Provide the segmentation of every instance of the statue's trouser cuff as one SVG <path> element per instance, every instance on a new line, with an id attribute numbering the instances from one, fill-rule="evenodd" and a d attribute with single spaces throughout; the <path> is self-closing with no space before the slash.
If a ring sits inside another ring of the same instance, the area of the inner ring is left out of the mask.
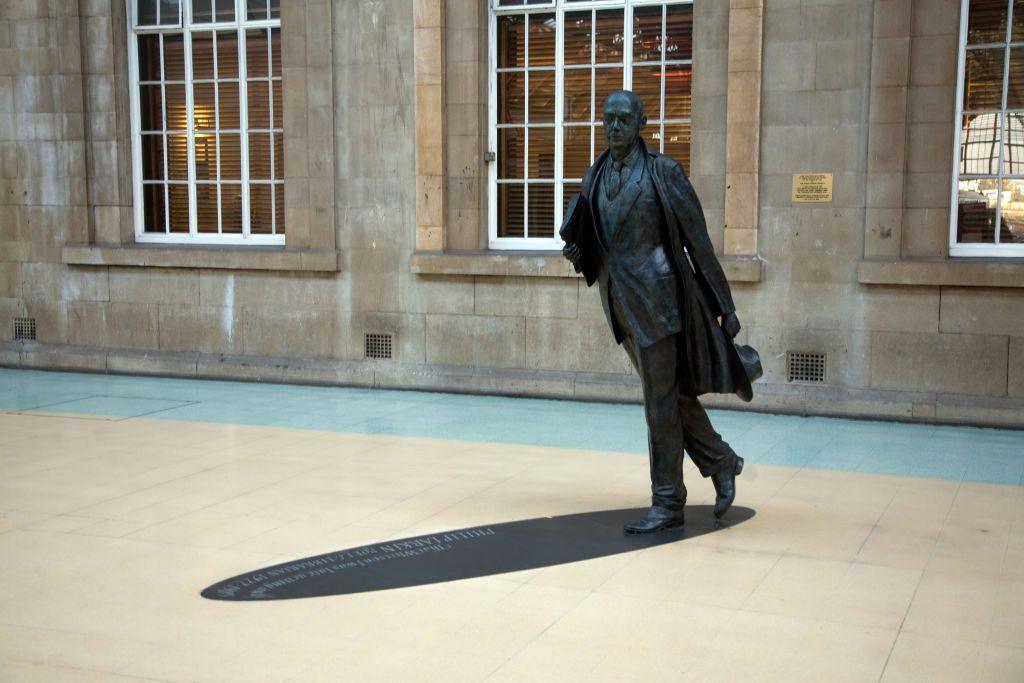
<path id="1" fill-rule="evenodd" d="M 639 347 L 627 333 L 624 345 L 642 381 L 645 413 L 648 429 L 650 472 L 652 487 L 652 504 L 671 509 L 678 509 L 686 503 L 686 489 L 683 483 L 682 464 L 684 448 L 705 478 L 735 465 L 736 454 L 713 428 L 704 409 L 696 398 L 681 394 L 676 380 L 678 359 L 676 336 L 667 337 L 647 347 Z"/>

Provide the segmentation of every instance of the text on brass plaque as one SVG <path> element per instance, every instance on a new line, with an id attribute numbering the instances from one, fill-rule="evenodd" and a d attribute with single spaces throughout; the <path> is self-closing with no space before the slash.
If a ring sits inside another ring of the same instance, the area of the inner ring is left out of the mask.
<path id="1" fill-rule="evenodd" d="M 792 203 L 826 203 L 832 201 L 833 173 L 804 173 L 802 174 L 793 174 L 792 183 Z"/>

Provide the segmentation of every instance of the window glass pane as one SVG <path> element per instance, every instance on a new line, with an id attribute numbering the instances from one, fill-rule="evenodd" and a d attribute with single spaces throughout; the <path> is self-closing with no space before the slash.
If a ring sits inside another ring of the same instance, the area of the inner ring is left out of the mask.
<path id="1" fill-rule="evenodd" d="M 140 81 L 161 81 L 160 45 L 160 36 L 153 34 L 145 34 L 138 37 L 138 64 Z"/>
<path id="2" fill-rule="evenodd" d="M 691 118 L 691 67 L 680 65 L 667 65 L 665 76 L 665 107 L 664 118 L 668 119 Z"/>
<path id="3" fill-rule="evenodd" d="M 142 131 L 159 131 L 163 129 L 162 87 L 158 85 L 144 85 L 139 87 L 140 93 L 140 122 Z"/>
<path id="4" fill-rule="evenodd" d="M 660 118 L 661 84 L 661 65 L 657 66 L 639 66 L 633 68 L 632 83 L 632 89 L 643 101 L 646 115 L 650 118 Z"/>
<path id="5" fill-rule="evenodd" d="M 499 203 L 498 220 L 498 237 L 524 237 L 524 205 L 525 201 L 524 184 L 498 184 Z"/>
<path id="6" fill-rule="evenodd" d="M 1024 114 L 1018 113 L 1008 113 L 1006 117 L 1006 129 L 1004 133 L 1004 158 L 1003 173 L 1013 175 L 1024 175 Z"/>
<path id="7" fill-rule="evenodd" d="M 165 196 L 165 186 L 161 184 L 143 184 L 143 231 L 148 232 L 157 232 L 162 233 L 166 231 Z"/>
<path id="8" fill-rule="evenodd" d="M 160 24 L 167 26 L 176 26 L 180 25 L 180 9 L 179 0 L 160 0 Z"/>
<path id="9" fill-rule="evenodd" d="M 994 179 L 983 179 L 979 180 L 960 180 L 958 188 L 957 224 L 957 243 L 995 243 L 996 206 L 998 194 L 996 190 L 998 181 Z"/>
<path id="10" fill-rule="evenodd" d="M 595 70 L 595 107 L 596 105 L 595 119 L 599 120 L 602 114 L 604 101 L 607 96 L 612 92 L 622 90 L 623 86 L 623 70 L 620 66 L 619 68 L 601 68 Z"/>
<path id="11" fill-rule="evenodd" d="M 550 238 L 554 236 L 554 184 L 531 184 L 527 186 L 529 214 L 527 237 Z"/>
<path id="12" fill-rule="evenodd" d="M 499 68 L 525 67 L 525 17 L 520 15 L 503 16 L 498 19 L 498 36 L 497 47 Z"/>
<path id="13" fill-rule="evenodd" d="M 213 19 L 213 0 L 192 0 L 192 19 L 193 23 L 210 23 Z"/>
<path id="14" fill-rule="evenodd" d="M 1003 179 L 1001 193 L 999 239 L 999 243 L 1024 243 L 1024 181 L 1011 179 Z"/>
<path id="15" fill-rule="evenodd" d="M 222 130 L 238 130 L 240 126 L 239 97 L 239 87 L 237 83 L 220 83 L 218 86 L 218 102 L 219 128 Z"/>
<path id="16" fill-rule="evenodd" d="M 529 123 L 550 123 L 554 121 L 555 109 L 555 71 L 531 71 L 529 75 Z"/>
<path id="17" fill-rule="evenodd" d="M 268 81 L 249 81 L 248 86 L 248 116 L 250 129 L 266 129 L 270 127 L 270 86 Z"/>
<path id="18" fill-rule="evenodd" d="M 280 29 L 275 28 L 270 30 L 271 60 L 271 75 L 275 77 L 282 77 L 281 51 L 280 38 Z"/>
<path id="19" fill-rule="evenodd" d="M 271 103 L 270 101 L 271 115 L 271 124 L 272 128 L 279 129 L 283 128 L 282 114 L 283 102 L 282 81 L 272 81 L 270 85 Z"/>
<path id="20" fill-rule="evenodd" d="M 216 15 L 215 20 L 219 22 L 231 22 L 235 20 L 235 13 L 234 0 L 216 0 Z"/>
<path id="21" fill-rule="evenodd" d="M 167 81 L 185 81 L 185 64 L 184 41 L 183 34 L 178 34 L 163 34 L 164 65 L 164 76 Z"/>
<path id="22" fill-rule="evenodd" d="M 529 66 L 533 67 L 542 66 L 551 66 L 555 65 L 556 23 L 554 14 L 534 14 L 529 16 L 529 49 L 528 54 Z"/>
<path id="23" fill-rule="evenodd" d="M 563 178 L 582 178 L 590 164 L 591 142 L 591 126 L 565 126 L 563 134 Z"/>
<path id="24" fill-rule="evenodd" d="M 239 234 L 243 232 L 242 193 L 242 186 L 238 184 L 229 183 L 220 185 L 221 217 L 221 232 L 226 233 L 234 233 Z"/>
<path id="25" fill-rule="evenodd" d="M 167 136 L 167 153 L 168 171 L 169 179 L 174 180 L 188 180 L 188 174 L 187 139 L 184 134 L 177 134 Z"/>
<path id="26" fill-rule="evenodd" d="M 142 176 L 144 180 L 164 180 L 163 135 L 143 135 L 141 139 L 142 155 Z"/>
<path id="27" fill-rule="evenodd" d="M 498 177 L 502 179 L 523 178 L 524 158 L 523 148 L 524 142 L 524 128 L 504 128 L 498 130 L 498 142 L 499 146 L 498 153 Z"/>
<path id="28" fill-rule="evenodd" d="M 270 12 L 270 17 L 273 19 L 280 19 L 280 0 L 269 0 Z"/>
<path id="29" fill-rule="evenodd" d="M 634 62 L 660 61 L 661 57 L 663 7 L 659 6 L 652 7 L 638 7 L 634 9 L 633 30 L 633 58 Z"/>
<path id="30" fill-rule="evenodd" d="M 563 184 L 563 211 L 567 208 L 569 203 L 573 197 L 581 191 L 582 187 L 581 183 L 571 182 L 567 182 Z"/>
<path id="31" fill-rule="evenodd" d="M 672 124 L 666 123 L 664 127 L 663 140 L 663 153 L 671 157 L 680 163 L 688 173 L 690 166 L 691 132 L 689 123 L 678 123 Z"/>
<path id="32" fill-rule="evenodd" d="M 692 46 L 693 26 L 692 5 L 669 5 L 666 9 L 665 60 L 687 60 L 692 59 Z"/>
<path id="33" fill-rule="evenodd" d="M 621 63 L 623 59 L 624 37 L 623 33 L 624 27 L 624 14 L 622 10 L 601 10 L 596 12 L 595 33 L 595 63 Z"/>
<path id="34" fill-rule="evenodd" d="M 564 15 L 564 64 L 591 64 L 591 29 L 592 11 L 583 12 L 569 12 Z"/>
<path id="35" fill-rule="evenodd" d="M 200 133 L 195 135 L 194 141 L 195 157 L 195 178 L 199 181 L 217 181 L 217 164 L 218 160 L 217 147 L 217 139 L 215 135 L 210 133 Z"/>
<path id="36" fill-rule="evenodd" d="M 978 174 L 985 175 L 997 173 L 1000 138 L 1000 115 L 993 113 L 963 116 L 960 145 L 960 165 L 959 170 L 961 174 Z"/>
<path id="37" fill-rule="evenodd" d="M 268 184 L 250 184 L 250 229 L 253 234 L 272 234 L 272 186 Z"/>
<path id="38" fill-rule="evenodd" d="M 218 233 L 218 213 L 217 184 L 196 184 L 197 231 L 201 233 Z"/>
<path id="39" fill-rule="evenodd" d="M 1005 42 L 1006 38 L 1006 26 L 1008 6 L 1008 0 L 970 0 L 968 12 L 968 32 L 967 39 L 969 45 Z"/>
<path id="40" fill-rule="evenodd" d="M 660 152 L 662 139 L 660 123 L 658 122 L 650 121 L 645 129 L 641 133 L 641 135 L 651 152 Z"/>
<path id="41" fill-rule="evenodd" d="M 284 179 L 284 165 L 285 161 L 283 147 L 284 136 L 280 133 L 273 134 L 273 143 L 274 179 Z"/>
<path id="42" fill-rule="evenodd" d="M 1014 0 L 1013 9 L 1013 14 L 1012 39 L 1014 42 L 1024 40 L 1024 0 Z"/>
<path id="43" fill-rule="evenodd" d="M 220 178 L 227 180 L 241 180 L 241 138 L 239 134 L 235 133 L 222 133 L 220 136 Z"/>
<path id="44" fill-rule="evenodd" d="M 157 0 L 138 0 L 136 7 L 136 24 L 140 26 L 149 26 L 158 24 L 157 7 Z"/>
<path id="45" fill-rule="evenodd" d="M 213 83 L 196 83 L 193 88 L 193 97 L 194 113 L 193 124 L 196 129 L 202 131 L 212 131 L 216 129 L 215 106 L 215 87 Z"/>
<path id="46" fill-rule="evenodd" d="M 164 87 L 167 127 L 168 130 L 185 130 L 187 125 L 187 115 L 185 86 L 182 84 L 169 84 Z"/>
<path id="47" fill-rule="evenodd" d="M 1010 53 L 1008 81 L 1007 84 L 1007 96 L 1006 107 L 1010 109 L 1024 108 L 1024 48 L 1020 47 L 1013 47 Z"/>
<path id="48" fill-rule="evenodd" d="M 1004 64 L 1004 48 L 995 49 L 969 50 L 966 53 L 963 109 L 967 110 L 988 109 L 997 109 L 1001 107 Z"/>
<path id="49" fill-rule="evenodd" d="M 528 128 L 528 166 L 527 170 L 529 178 L 540 178 L 547 179 L 554 178 L 554 127 L 544 127 L 542 128 Z"/>
<path id="50" fill-rule="evenodd" d="M 236 31 L 221 31 L 216 34 L 217 68 L 217 79 L 237 79 L 239 74 L 238 69 L 238 40 Z"/>
<path id="51" fill-rule="evenodd" d="M 250 178 L 256 180 L 271 180 L 271 133 L 253 133 L 248 136 L 249 144 L 249 170 Z"/>
<path id="52" fill-rule="evenodd" d="M 170 184 L 168 188 L 170 223 L 170 232 L 175 233 L 189 233 L 189 199 L 188 186 L 184 184 Z"/>
<path id="53" fill-rule="evenodd" d="M 198 80 L 210 80 L 214 78 L 213 37 L 213 32 L 192 32 L 192 78 Z"/>
<path id="54" fill-rule="evenodd" d="M 266 0 L 247 0 L 247 15 L 249 20 L 262 20 L 268 18 L 267 4 Z"/>
<path id="55" fill-rule="evenodd" d="M 525 87 L 525 75 L 521 72 L 510 72 L 508 73 L 500 73 L 498 79 L 498 123 L 524 123 Z"/>
<path id="56" fill-rule="evenodd" d="M 283 184 L 276 184 L 274 187 L 275 234 L 285 234 L 285 209 L 284 188 Z"/>
<path id="57" fill-rule="evenodd" d="M 267 31 L 259 29 L 246 30 L 246 56 L 247 76 L 252 78 L 269 76 L 269 52 Z"/>
<path id="58" fill-rule="evenodd" d="M 563 87 L 565 99 L 563 117 L 568 121 L 591 121 L 591 81 L 592 69 L 586 69 L 568 69 L 564 71 Z"/>

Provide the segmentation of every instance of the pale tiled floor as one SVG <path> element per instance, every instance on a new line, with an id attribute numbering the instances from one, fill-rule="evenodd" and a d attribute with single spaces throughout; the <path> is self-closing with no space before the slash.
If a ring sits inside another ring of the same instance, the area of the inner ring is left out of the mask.
<path id="1" fill-rule="evenodd" d="M 303 681 L 398 680 L 1019 681 L 1024 680 L 1024 487 L 752 463 L 738 480 L 739 503 L 758 512 L 751 520 L 718 532 L 641 551 L 525 572 L 396 590 L 300 600 L 248 603 L 205 601 L 198 593 L 211 583 L 266 565 L 387 539 L 520 519 L 644 505 L 647 459 L 634 453 L 134 417 L 106 419 L 99 413 L 0 414 L 0 681 Z M 710 503 L 713 488 L 687 466 L 691 504 Z"/>

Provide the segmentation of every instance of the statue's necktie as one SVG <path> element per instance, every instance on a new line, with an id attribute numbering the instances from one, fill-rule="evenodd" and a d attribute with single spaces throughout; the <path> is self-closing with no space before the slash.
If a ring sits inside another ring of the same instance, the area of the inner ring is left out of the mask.
<path id="1" fill-rule="evenodd" d="M 614 199 L 620 191 L 622 182 L 622 174 L 624 163 L 623 161 L 614 161 L 611 166 L 609 180 L 607 188 L 607 196 L 609 200 Z"/>

